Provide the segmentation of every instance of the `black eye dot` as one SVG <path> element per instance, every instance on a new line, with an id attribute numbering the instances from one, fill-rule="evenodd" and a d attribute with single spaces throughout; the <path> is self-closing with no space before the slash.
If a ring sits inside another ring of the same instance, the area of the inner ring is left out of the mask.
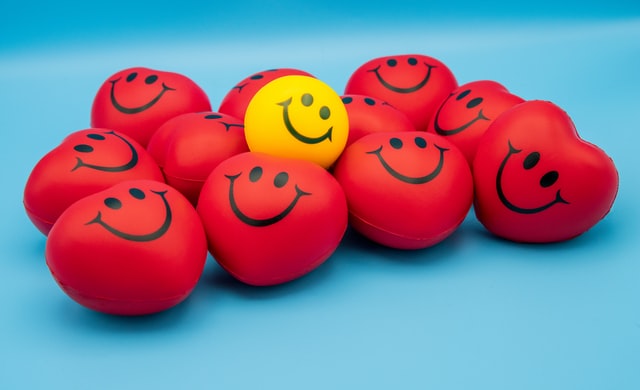
<path id="1" fill-rule="evenodd" d="M 350 104 L 353 100 L 353 98 L 351 97 L 344 97 L 341 99 L 344 104 Z"/>
<path id="2" fill-rule="evenodd" d="M 131 188 L 129 191 L 130 195 L 136 199 L 138 199 L 140 200 L 145 198 L 145 195 L 143 191 L 137 188 Z"/>
<path id="3" fill-rule="evenodd" d="M 366 104 L 370 106 L 376 105 L 375 104 L 375 100 L 371 98 L 364 98 L 365 105 Z"/>
<path id="4" fill-rule="evenodd" d="M 426 147 L 427 145 L 427 143 L 425 139 L 421 137 L 416 137 L 414 141 L 417 146 L 422 149 Z"/>
<path id="5" fill-rule="evenodd" d="M 301 100 L 302 104 L 307 107 L 313 104 L 313 97 L 311 94 L 307 93 L 306 93 L 302 95 Z"/>
<path id="6" fill-rule="evenodd" d="M 328 119 L 330 116 L 330 109 L 326 106 L 322 106 L 319 111 L 319 116 L 324 120 Z"/>
<path id="7" fill-rule="evenodd" d="M 538 152 L 533 152 L 528 155 L 525 158 L 523 162 L 523 168 L 528 170 L 529 169 L 533 168 L 539 162 L 540 158 L 540 153 Z"/>
<path id="8" fill-rule="evenodd" d="M 206 119 L 218 119 L 222 118 L 222 115 L 216 114 L 210 114 L 203 117 Z"/>
<path id="9" fill-rule="evenodd" d="M 133 81 L 137 76 L 138 75 L 137 72 L 133 72 L 131 73 L 126 77 L 126 81 L 129 82 Z"/>
<path id="10" fill-rule="evenodd" d="M 275 176 L 274 181 L 274 186 L 278 188 L 285 186 L 288 181 L 289 175 L 285 172 L 280 172 Z"/>
<path id="11" fill-rule="evenodd" d="M 472 90 L 468 89 L 460 93 L 456 98 L 456 100 L 460 100 L 467 96 L 471 91 Z"/>
<path id="12" fill-rule="evenodd" d="M 122 204 L 120 200 L 116 198 L 109 197 L 104 200 L 104 204 L 108 207 L 112 209 L 116 210 L 121 208 Z"/>
<path id="13" fill-rule="evenodd" d="M 74 150 L 78 152 L 85 153 L 89 153 L 93 151 L 94 149 L 92 146 L 84 144 L 81 144 L 74 146 Z"/>
<path id="14" fill-rule="evenodd" d="M 392 138 L 391 138 L 389 142 L 392 148 L 393 147 L 395 149 L 400 149 L 403 145 L 403 141 L 398 138 L 394 138 L 396 137 Z"/>
<path id="15" fill-rule="evenodd" d="M 249 179 L 251 182 L 255 182 L 259 180 L 261 178 L 263 171 L 263 169 L 259 166 L 253 167 L 249 174 Z"/>
<path id="16" fill-rule="evenodd" d="M 258 80 L 263 78 L 264 76 L 261 74 L 256 74 L 252 76 L 249 78 L 252 80 Z"/>
<path id="17" fill-rule="evenodd" d="M 556 171 L 549 171 L 545 175 L 544 174 L 540 180 L 540 185 L 545 188 L 550 186 L 554 184 L 558 179 L 560 174 Z"/>
<path id="18" fill-rule="evenodd" d="M 416 58 L 410 57 L 407 61 L 411 66 L 415 66 L 418 62 Z"/>
<path id="19" fill-rule="evenodd" d="M 157 75 L 150 75 L 145 79 L 145 83 L 148 84 L 152 84 L 157 81 L 158 77 Z"/>
<path id="20" fill-rule="evenodd" d="M 479 97 L 471 100 L 467 103 L 466 107 L 470 109 L 471 108 L 475 107 L 482 103 L 483 99 L 484 98 Z"/>
<path id="21" fill-rule="evenodd" d="M 87 137 L 94 140 L 104 140 L 105 138 L 106 137 L 100 134 L 92 133 L 90 134 L 88 134 Z"/>
<path id="22" fill-rule="evenodd" d="M 391 59 L 387 60 L 387 65 L 391 67 L 395 67 L 397 64 L 397 60 L 395 59 Z"/>

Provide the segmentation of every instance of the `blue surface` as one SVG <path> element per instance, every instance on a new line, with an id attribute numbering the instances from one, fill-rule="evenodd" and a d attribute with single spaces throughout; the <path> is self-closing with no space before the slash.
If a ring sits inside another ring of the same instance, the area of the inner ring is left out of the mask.
<path id="1" fill-rule="evenodd" d="M 639 160 L 640 6 L 569 2 L 558 8 L 550 1 L 527 5 L 501 6 L 488 2 L 452 6 L 373 1 L 350 3 L 348 9 L 335 3 L 280 2 L 279 9 L 261 2 L 200 6 L 185 1 L 177 11 L 151 2 L 114 2 L 81 6 L 68 4 L 0 5 L 0 127 L 3 137 L 0 242 L 0 388 L 204 388 L 343 389 L 364 388 L 513 389 L 640 389 L 640 246 L 638 238 Z M 292 66 L 311 72 L 341 92 L 352 70 L 376 56 L 416 52 L 433 56 L 448 64 L 461 83 L 481 79 L 495 79 L 523 98 L 551 100 L 569 112 L 583 138 L 600 146 L 614 159 L 620 174 L 620 192 L 611 213 L 593 229 L 573 241 L 550 245 L 520 245 L 492 238 L 470 214 L 456 234 L 434 248 L 409 253 L 373 246 L 349 231 L 335 255 L 315 272 L 295 282 L 272 288 L 252 288 L 233 281 L 210 259 L 197 289 L 186 302 L 162 314 L 140 318 L 119 318 L 94 313 L 72 302 L 56 285 L 44 262 L 45 238 L 29 223 L 21 204 L 25 181 L 34 164 L 69 132 L 88 127 L 91 102 L 101 82 L 118 69 L 139 65 L 185 73 L 206 90 L 215 108 L 234 83 L 259 70 Z"/>

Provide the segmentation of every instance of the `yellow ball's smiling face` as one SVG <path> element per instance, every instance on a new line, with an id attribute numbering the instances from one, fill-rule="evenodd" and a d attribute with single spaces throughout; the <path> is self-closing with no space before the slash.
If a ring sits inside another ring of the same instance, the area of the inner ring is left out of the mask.
<path id="1" fill-rule="evenodd" d="M 349 128 L 346 108 L 339 95 L 325 83 L 313 77 L 296 75 L 281 77 L 269 83 L 260 89 L 249 103 L 245 117 L 245 136 L 250 150 L 279 156 L 309 160 L 327 168 L 339 157 L 345 147 Z"/>

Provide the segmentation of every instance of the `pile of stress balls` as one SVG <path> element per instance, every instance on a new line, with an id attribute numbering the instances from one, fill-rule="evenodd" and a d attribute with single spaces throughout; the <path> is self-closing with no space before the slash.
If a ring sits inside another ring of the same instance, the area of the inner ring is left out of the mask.
<path id="1" fill-rule="evenodd" d="M 46 236 L 45 261 L 55 281 L 73 300 L 93 310 L 118 315 L 141 315 L 163 311 L 186 299 L 198 283 L 209 254 L 223 269 L 240 281 L 257 287 L 285 283 L 312 272 L 338 249 L 348 226 L 372 242 L 400 250 L 419 250 L 446 240 L 460 225 L 472 208 L 479 222 L 494 235 L 517 242 L 545 243 L 569 240 L 587 231 L 609 213 L 618 191 L 618 175 L 613 161 L 598 147 L 581 139 L 567 113 L 549 101 L 525 100 L 495 81 L 480 80 L 461 85 L 443 62 L 424 54 L 376 57 L 352 71 L 342 95 L 308 72 L 290 68 L 266 70 L 246 77 L 230 89 L 215 112 L 206 93 L 193 80 L 181 74 L 138 67 L 121 70 L 105 80 L 96 92 L 91 111 L 91 127 L 71 133 L 36 164 L 25 185 L 24 206 L 31 221 Z"/>

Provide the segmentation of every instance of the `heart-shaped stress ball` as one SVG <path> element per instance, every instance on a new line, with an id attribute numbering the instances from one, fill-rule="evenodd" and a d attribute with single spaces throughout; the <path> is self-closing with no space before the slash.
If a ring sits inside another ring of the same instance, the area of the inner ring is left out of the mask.
<path id="1" fill-rule="evenodd" d="M 254 152 L 247 152 L 230 158 L 219 164 L 204 183 L 198 203 L 197 210 L 203 222 L 209 241 L 210 251 L 217 262 L 235 278 L 247 284 L 262 286 L 287 282 L 309 273 L 330 257 L 337 248 L 346 230 L 348 214 L 345 196 L 340 186 L 330 173 L 318 165 L 310 161 L 280 157 Z"/>
<path id="2" fill-rule="evenodd" d="M 479 144 L 473 164 L 474 181 L 476 193 L 474 210 L 479 221 L 493 234 L 513 241 L 539 243 L 562 241 L 578 236 L 592 227 L 608 213 L 612 206 L 618 190 L 618 174 L 612 159 L 600 148 L 580 138 L 571 119 L 562 109 L 550 102 L 542 101 L 529 101 L 515 106 L 504 113 L 493 122 Z"/>
<path id="3" fill-rule="evenodd" d="M 91 121 L 92 127 L 103 127 L 116 130 L 131 137 L 146 147 L 149 140 L 158 127 L 171 118 L 181 114 L 190 112 L 211 111 L 211 106 L 208 96 L 193 80 L 182 74 L 139 67 L 121 70 L 105 80 L 98 90 L 93 102 L 91 112 Z"/>
<path id="4" fill-rule="evenodd" d="M 473 196 L 473 182 L 469 166 L 461 152 L 442 136 L 421 131 L 373 133 L 360 138 L 346 149 L 335 166 L 334 175 L 343 188 L 347 197 L 350 216 L 350 224 L 357 231 L 373 241 L 390 247 L 402 249 L 417 249 L 432 246 L 448 237 L 463 221 L 471 207 Z"/>
<path id="5" fill-rule="evenodd" d="M 207 243 L 203 227 L 195 210 L 189 201 L 176 190 L 164 183 L 147 180 L 129 180 L 77 201 L 63 213 L 49 234 L 45 251 L 47 264 L 55 280 L 66 294 L 85 307 L 105 313 L 121 315 L 142 315 L 161 311 L 177 305 L 190 294 L 200 277 L 207 257 Z"/>
<path id="6" fill-rule="evenodd" d="M 124 180 L 145 179 L 164 181 L 162 172 L 154 160 L 141 145 L 126 135 L 107 129 L 92 128 L 75 132 L 69 135 L 55 148 L 42 157 L 32 170 L 25 186 L 23 202 L 28 216 L 35 226 L 46 235 L 62 212 L 74 202 L 86 196 L 110 187 Z"/>

